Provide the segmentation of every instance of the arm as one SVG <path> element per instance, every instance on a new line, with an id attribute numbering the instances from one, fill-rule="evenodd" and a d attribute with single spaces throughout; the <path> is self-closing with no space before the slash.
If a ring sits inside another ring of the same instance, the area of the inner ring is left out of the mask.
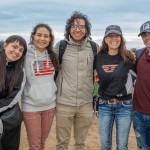
<path id="1" fill-rule="evenodd" d="M 13 107 L 21 98 L 21 93 L 22 95 L 23 89 L 26 81 L 25 72 L 23 68 L 23 72 L 20 76 L 18 80 L 18 81 L 13 89 L 13 92 L 11 93 L 6 97 L 1 99 L 0 102 L 0 112 L 2 112 L 9 108 Z"/>

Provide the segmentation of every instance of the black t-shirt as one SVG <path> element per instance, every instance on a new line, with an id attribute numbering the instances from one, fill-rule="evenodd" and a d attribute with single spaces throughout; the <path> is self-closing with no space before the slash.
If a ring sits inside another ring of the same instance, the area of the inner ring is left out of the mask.
<path id="1" fill-rule="evenodd" d="M 112 98 L 116 98 L 122 100 L 126 100 L 131 98 L 132 88 L 133 87 L 132 82 L 132 77 L 129 71 L 131 69 L 132 65 L 128 63 L 125 63 L 123 67 L 115 74 L 115 76 L 104 92 L 101 98 L 106 100 Z M 110 78 L 110 76 L 123 58 L 122 57 L 119 53 L 115 55 L 109 55 L 107 51 L 106 53 L 100 54 L 97 55 L 96 60 L 96 69 L 100 79 L 99 82 L 99 95 L 101 89 L 106 82 L 106 80 L 109 80 Z"/>

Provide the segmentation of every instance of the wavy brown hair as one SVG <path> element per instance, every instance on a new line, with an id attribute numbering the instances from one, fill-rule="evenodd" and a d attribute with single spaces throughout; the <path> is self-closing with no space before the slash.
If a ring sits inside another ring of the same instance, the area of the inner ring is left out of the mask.
<path id="1" fill-rule="evenodd" d="M 9 93 L 11 93 L 14 87 L 14 86 L 17 82 L 19 78 L 22 73 L 24 61 L 26 52 L 27 52 L 27 45 L 25 40 L 21 36 L 15 35 L 11 35 L 13 36 L 8 37 L 4 43 L 8 44 L 18 41 L 20 45 L 24 47 L 24 50 L 22 55 L 20 59 L 16 61 L 15 61 L 13 65 L 14 65 L 13 69 L 11 71 L 11 77 L 9 85 Z M 5 90 L 5 86 L 6 74 L 6 64 L 7 62 L 5 52 L 4 46 L 3 45 L 2 50 L 0 54 L 0 92 L 4 90 Z"/>
<path id="2" fill-rule="evenodd" d="M 59 62 L 57 57 L 54 51 L 53 50 L 54 38 L 54 34 L 53 36 L 52 30 L 49 25 L 42 23 L 37 24 L 35 27 L 34 27 L 32 32 L 31 33 L 30 40 L 30 44 L 33 44 L 34 46 L 33 42 L 34 38 L 33 40 L 33 35 L 35 35 L 38 29 L 44 27 L 42 28 L 46 28 L 49 32 L 51 39 L 51 41 L 50 41 L 48 46 L 46 48 L 48 53 L 50 57 L 50 59 L 52 62 L 54 66 L 55 70 L 55 71 L 59 71 Z"/>
<path id="3" fill-rule="evenodd" d="M 127 50 L 126 47 L 126 43 L 124 37 L 121 35 L 120 34 L 121 38 L 121 43 L 119 47 L 118 48 L 119 52 L 121 55 L 124 61 L 127 62 L 134 64 L 135 62 L 135 58 L 132 52 Z M 108 45 L 105 41 L 105 39 L 107 36 L 103 38 L 100 48 L 100 51 L 97 53 L 101 54 L 109 51 Z"/>

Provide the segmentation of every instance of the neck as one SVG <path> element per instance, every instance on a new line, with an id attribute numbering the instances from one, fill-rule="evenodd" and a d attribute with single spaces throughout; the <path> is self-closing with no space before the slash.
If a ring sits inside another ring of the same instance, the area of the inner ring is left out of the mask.
<path id="1" fill-rule="evenodd" d="M 77 41 L 73 39 L 73 40 L 77 45 L 81 45 L 83 41 L 84 40 Z"/>
<path id="2" fill-rule="evenodd" d="M 147 48 L 148 55 L 150 56 L 150 48 Z"/>
<path id="3" fill-rule="evenodd" d="M 110 55 L 114 55 L 118 54 L 118 49 L 109 49 L 108 54 Z"/>

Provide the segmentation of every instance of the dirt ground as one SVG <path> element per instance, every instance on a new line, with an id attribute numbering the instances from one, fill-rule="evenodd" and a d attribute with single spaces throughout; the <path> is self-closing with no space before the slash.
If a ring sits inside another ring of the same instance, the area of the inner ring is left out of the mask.
<path id="1" fill-rule="evenodd" d="M 98 122 L 97 118 L 94 118 L 93 121 L 93 123 L 90 129 L 86 142 L 86 149 L 89 150 L 98 150 L 100 149 L 100 145 L 98 131 Z M 45 150 L 55 150 L 56 148 L 56 142 L 55 125 L 55 118 L 53 124 L 51 131 L 47 140 Z M 20 150 L 28 150 L 28 145 L 24 123 L 22 123 L 21 137 Z M 133 127 L 131 127 L 131 130 L 129 138 L 129 150 L 136 150 L 136 148 L 135 135 L 133 131 Z M 74 140 L 72 135 L 71 140 L 69 146 L 69 150 L 74 150 Z M 113 138 L 113 150 L 117 149 L 115 147 L 115 131 L 114 129 Z"/>

